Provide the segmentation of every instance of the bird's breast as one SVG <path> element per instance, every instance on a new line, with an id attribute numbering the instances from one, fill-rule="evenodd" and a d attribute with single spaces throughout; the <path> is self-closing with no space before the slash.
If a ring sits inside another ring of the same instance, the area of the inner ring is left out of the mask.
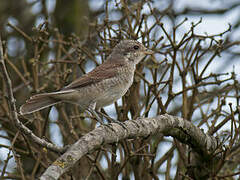
<path id="1" fill-rule="evenodd" d="M 123 96 L 125 94 L 132 84 L 133 83 L 134 73 L 135 68 L 127 67 L 121 67 L 117 69 L 117 71 L 116 76 L 113 77 L 102 81 L 99 85 L 98 87 L 99 95 L 96 99 L 96 104 L 97 108 L 100 108 L 109 105 L 113 103 Z"/>

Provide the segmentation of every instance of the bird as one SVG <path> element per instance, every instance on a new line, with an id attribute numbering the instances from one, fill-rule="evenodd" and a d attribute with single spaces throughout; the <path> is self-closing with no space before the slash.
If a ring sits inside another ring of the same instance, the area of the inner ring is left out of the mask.
<path id="1" fill-rule="evenodd" d="M 114 47 L 111 53 L 102 64 L 98 66 L 88 73 L 87 73 L 75 80 L 71 83 L 58 91 L 46 93 L 37 94 L 30 97 L 20 108 L 20 114 L 23 115 L 29 114 L 43 109 L 57 104 L 63 102 L 74 104 L 77 104 L 81 110 L 89 110 L 93 111 L 98 110 L 103 107 L 107 106 L 115 102 L 125 94 L 132 84 L 134 79 L 134 73 L 136 69 L 136 65 L 147 55 L 150 55 L 154 53 L 153 51 L 145 47 L 143 44 L 136 40 L 125 39 L 121 41 Z"/>

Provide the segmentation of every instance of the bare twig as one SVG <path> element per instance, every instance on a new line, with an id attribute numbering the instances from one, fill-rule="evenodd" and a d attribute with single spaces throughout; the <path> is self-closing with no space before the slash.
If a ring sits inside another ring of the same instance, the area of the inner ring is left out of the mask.
<path id="1" fill-rule="evenodd" d="M 18 118 L 18 115 L 15 103 L 15 99 L 13 93 L 11 80 L 8 74 L 5 64 L 3 51 L 3 47 L 2 42 L 0 37 L 0 68 L 2 72 L 3 76 L 3 77 L 6 83 L 8 96 L 8 101 L 9 109 L 11 110 L 10 113 L 11 118 L 18 129 L 30 138 L 36 143 L 53 151 L 60 152 L 64 152 L 65 150 L 65 148 L 59 147 L 42 139 L 38 137 L 29 129 L 20 122 Z"/>

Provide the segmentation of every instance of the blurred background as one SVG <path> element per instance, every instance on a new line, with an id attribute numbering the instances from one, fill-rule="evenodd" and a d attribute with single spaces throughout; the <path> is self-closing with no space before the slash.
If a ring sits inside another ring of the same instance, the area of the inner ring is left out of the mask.
<path id="1" fill-rule="evenodd" d="M 125 96 L 116 103 L 103 109 L 102 112 L 111 117 L 122 121 L 139 117 L 153 117 L 159 114 L 167 113 L 185 118 L 204 130 L 220 137 L 226 145 L 232 147 L 239 142 L 239 116 L 237 112 L 239 105 L 240 40 L 240 0 L 204 0 L 200 1 L 176 0 L 72 0 L 65 1 L 46 0 L 0 0 L 0 31 L 6 55 L 6 63 L 13 86 L 13 90 L 18 109 L 33 93 L 56 91 L 103 62 L 110 53 L 112 48 L 122 39 L 137 39 L 155 52 L 154 56 L 145 58 L 138 68 L 133 86 Z M 188 168 L 188 159 L 190 151 L 187 146 L 169 137 L 164 137 L 157 135 L 146 140 L 136 139 L 130 141 L 126 140 L 115 145 L 106 146 L 90 155 L 95 161 L 88 157 L 84 157 L 74 170 L 81 168 L 81 172 L 73 170 L 64 176 L 63 179 L 109 179 L 178 179 L 183 178 Z M 0 75 L 0 179 L 34 179 L 40 176 L 44 171 L 60 154 L 48 151 L 35 144 L 17 130 L 10 118 L 7 103 L 5 83 Z M 77 106 L 62 104 L 25 117 L 20 116 L 20 120 L 38 136 L 60 146 L 71 144 L 98 125 L 88 114 L 80 112 Z M 223 176 L 225 172 L 234 173 L 239 172 L 239 158 L 235 154 L 227 157 L 232 161 L 223 163 L 216 173 Z M 237 136 L 230 142 L 228 137 Z M 220 127 L 214 131 L 210 131 L 215 127 Z M 229 121 L 224 120 L 231 116 Z M 184 152 L 181 157 L 180 152 Z"/>

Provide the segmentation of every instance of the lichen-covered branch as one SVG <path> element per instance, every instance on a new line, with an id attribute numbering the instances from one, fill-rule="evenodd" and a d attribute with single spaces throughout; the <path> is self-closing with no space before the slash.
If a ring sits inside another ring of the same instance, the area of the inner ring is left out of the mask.
<path id="1" fill-rule="evenodd" d="M 128 138 L 145 137 L 150 136 L 154 134 L 161 133 L 166 136 L 170 136 L 174 137 L 182 142 L 187 144 L 196 152 L 203 157 L 207 157 L 214 152 L 217 147 L 217 140 L 213 137 L 206 134 L 200 129 L 196 127 L 190 122 L 178 117 L 172 116 L 166 114 L 151 118 L 140 118 L 135 120 L 131 120 L 124 122 L 125 128 L 116 123 L 109 124 L 109 126 L 101 126 L 95 129 L 84 136 L 80 139 L 74 144 L 48 168 L 40 178 L 42 180 L 54 179 L 58 179 L 61 175 L 71 168 L 81 157 L 105 144 L 116 142 Z"/>

